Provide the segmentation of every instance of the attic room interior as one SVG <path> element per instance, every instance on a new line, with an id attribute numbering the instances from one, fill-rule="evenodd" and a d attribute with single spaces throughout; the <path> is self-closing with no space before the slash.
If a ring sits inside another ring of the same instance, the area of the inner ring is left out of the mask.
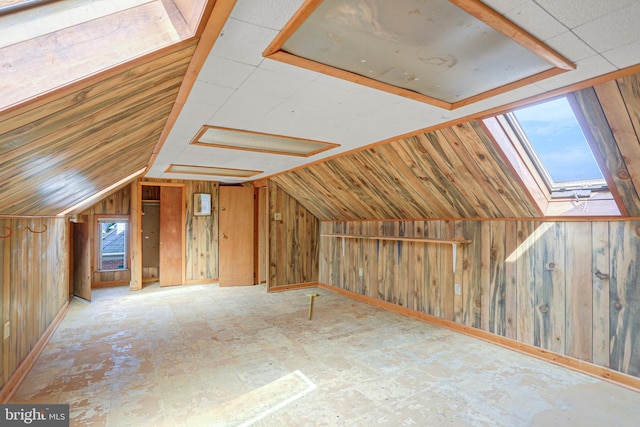
<path id="1" fill-rule="evenodd" d="M 587 0 L 117 0 L 0 0 L 0 230 L 1 404 L 68 404 L 70 425 L 506 425 L 640 425 L 640 31 L 640 2 Z"/>

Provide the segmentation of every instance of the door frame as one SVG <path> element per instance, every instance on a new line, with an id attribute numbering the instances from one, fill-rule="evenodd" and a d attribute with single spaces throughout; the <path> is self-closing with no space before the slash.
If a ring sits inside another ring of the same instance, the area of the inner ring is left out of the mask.
<path id="1" fill-rule="evenodd" d="M 137 183 L 132 183 L 132 189 L 131 200 L 132 198 L 130 244 L 131 252 L 130 256 L 131 268 L 131 275 L 130 290 L 141 290 L 143 285 L 142 280 L 142 186 L 155 186 L 180 187 L 182 195 L 180 232 L 181 236 L 181 283 L 185 285 L 186 279 L 186 187 L 186 183 L 179 183 L 155 181 L 145 181 L 137 180 Z"/>

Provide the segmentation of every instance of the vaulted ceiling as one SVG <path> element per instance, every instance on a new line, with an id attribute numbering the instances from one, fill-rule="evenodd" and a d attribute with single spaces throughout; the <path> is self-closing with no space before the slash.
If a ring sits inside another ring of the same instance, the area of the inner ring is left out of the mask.
<path id="1" fill-rule="evenodd" d="M 575 69 L 451 110 L 261 56 L 305 2 L 301 0 L 217 0 L 209 16 L 201 37 L 196 37 L 12 107 L 0 111 L 0 215 L 56 215 L 148 166 L 146 177 L 214 180 L 231 184 L 269 177 L 321 219 L 504 217 L 538 217 L 543 215 L 481 122 L 487 111 L 499 111 L 523 100 L 533 100 L 565 91 L 566 87 L 584 82 L 597 95 L 597 103 L 610 135 L 600 137 L 618 193 L 618 201 L 630 215 L 638 215 L 640 106 L 636 78 L 619 79 L 640 69 L 628 68 L 640 64 L 639 1 L 603 2 L 599 0 L 487 0 L 483 2 L 576 65 Z M 338 144 L 337 148 L 306 157 L 196 145 L 191 142 L 205 125 L 280 135 Z M 247 179 L 167 173 L 170 164 L 255 170 L 263 173 Z M 618 72 L 600 80 L 589 80 Z"/>

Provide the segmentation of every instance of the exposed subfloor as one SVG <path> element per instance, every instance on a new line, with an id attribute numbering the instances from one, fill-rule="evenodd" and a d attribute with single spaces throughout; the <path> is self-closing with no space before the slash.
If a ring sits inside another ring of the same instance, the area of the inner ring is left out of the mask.
<path id="1" fill-rule="evenodd" d="M 225 426 L 248 425 L 271 426 L 572 426 L 640 426 L 640 393 L 529 357 L 479 340 L 380 309 L 319 289 L 267 294 L 264 287 L 220 288 L 214 284 L 167 288 L 152 285 L 136 293 L 123 288 L 93 290 L 93 303 L 73 299 L 69 312 L 10 403 L 68 403 L 71 407 L 71 425 L 117 426 Z M 307 321 L 309 292 L 321 294 L 315 299 L 313 319 Z"/>

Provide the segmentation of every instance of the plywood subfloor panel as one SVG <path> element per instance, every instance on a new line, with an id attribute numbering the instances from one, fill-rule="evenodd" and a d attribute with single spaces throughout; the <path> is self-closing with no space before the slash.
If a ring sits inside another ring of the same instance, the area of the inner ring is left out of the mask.
<path id="1" fill-rule="evenodd" d="M 213 284 L 176 288 L 145 287 L 141 292 L 130 293 L 127 287 L 95 290 L 92 305 L 74 299 L 67 315 L 12 402 L 70 403 L 72 424 L 100 426 L 135 425 L 240 425 L 253 419 L 263 426 L 314 425 L 493 425 L 498 426 L 599 425 L 636 426 L 640 420 L 640 394 L 475 339 L 360 303 L 324 290 L 317 290 L 313 321 L 307 321 L 308 290 L 266 294 L 264 287 L 220 288 Z"/>

